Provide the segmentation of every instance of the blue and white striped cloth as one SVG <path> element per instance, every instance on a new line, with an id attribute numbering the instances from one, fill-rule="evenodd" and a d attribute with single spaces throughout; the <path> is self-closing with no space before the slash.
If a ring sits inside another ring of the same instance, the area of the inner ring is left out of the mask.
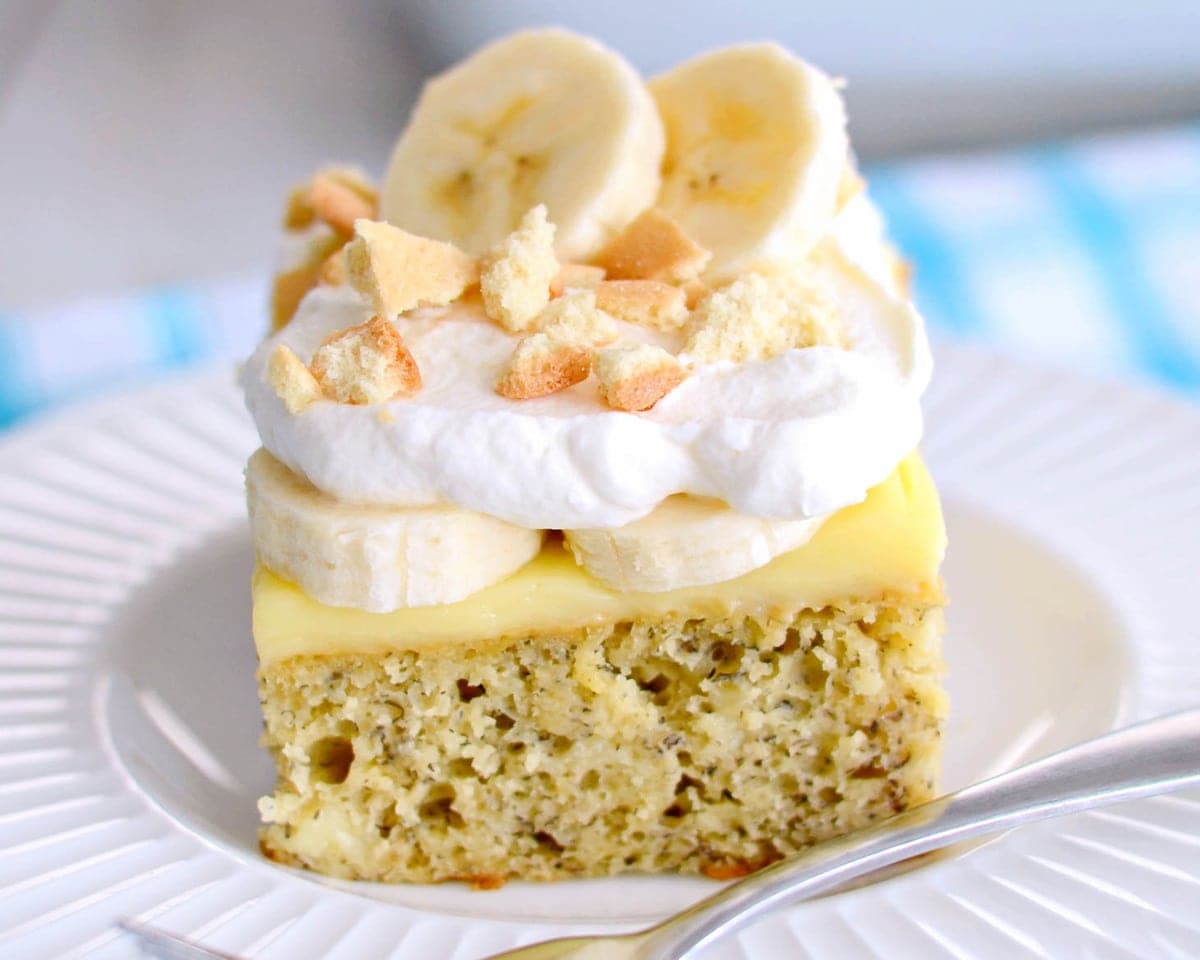
<path id="1" fill-rule="evenodd" d="M 935 334 L 940 331 L 1045 358 L 1088 371 L 1150 379 L 1200 399 L 1200 126 L 1050 145 L 1008 152 L 921 159 L 867 170 L 872 192 L 888 219 L 893 236 L 914 267 L 915 297 Z M 266 325 L 266 276 L 251 276 L 195 287 L 155 289 L 121 297 L 76 302 L 21 315 L 0 311 L 0 427 L 62 402 L 201 361 L 240 358 L 250 351 Z"/>

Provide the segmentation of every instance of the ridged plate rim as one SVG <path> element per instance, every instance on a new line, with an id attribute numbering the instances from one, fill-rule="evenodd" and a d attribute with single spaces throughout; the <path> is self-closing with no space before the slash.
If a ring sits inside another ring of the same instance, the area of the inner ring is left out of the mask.
<path id="1" fill-rule="evenodd" d="M 475 957 L 581 927 L 475 920 L 385 905 L 302 880 L 269 865 L 250 866 L 178 825 L 149 802 L 120 768 L 104 741 L 105 629 L 138 586 L 242 511 L 240 466 L 256 442 L 227 367 L 202 371 L 42 418 L 0 439 L 0 902 L 5 904 L 0 953 L 17 956 L 138 956 L 137 949 L 110 926 L 115 915 L 132 915 L 248 957 Z M 1200 632 L 1188 608 L 1200 579 L 1200 409 L 1154 389 L 1095 379 L 943 340 L 937 346 L 938 371 L 926 405 L 929 426 L 923 449 L 941 486 L 1037 533 L 1112 590 L 1130 625 L 1135 672 L 1130 717 L 1147 717 L 1191 705 L 1200 683 Z M 1021 830 L 962 859 L 942 862 L 881 885 L 786 910 L 705 955 L 713 957 L 1188 957 L 1200 955 L 1200 860 L 1200 797 L 1160 798 Z"/>

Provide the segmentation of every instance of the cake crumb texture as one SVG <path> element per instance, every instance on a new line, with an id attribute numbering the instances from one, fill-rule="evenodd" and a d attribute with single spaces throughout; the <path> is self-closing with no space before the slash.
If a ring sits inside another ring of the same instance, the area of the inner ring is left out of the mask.
<path id="1" fill-rule="evenodd" d="M 820 840 L 849 831 L 936 795 L 946 701 L 940 683 L 941 607 L 907 597 L 717 620 L 675 617 L 657 621 L 609 624 L 570 634 L 517 638 L 501 650 L 475 651 L 466 646 L 437 656 L 398 651 L 382 655 L 297 656 L 271 665 L 258 673 L 265 718 L 264 742 L 275 756 L 279 778 L 276 793 L 261 800 L 263 851 L 278 861 L 345 878 L 393 882 L 464 880 L 483 887 L 506 880 L 677 871 L 723 878 L 740 875 Z"/>

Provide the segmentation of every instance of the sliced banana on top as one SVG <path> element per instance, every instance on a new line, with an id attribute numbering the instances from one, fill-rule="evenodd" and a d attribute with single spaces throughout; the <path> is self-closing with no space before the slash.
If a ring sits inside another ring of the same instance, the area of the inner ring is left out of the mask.
<path id="1" fill-rule="evenodd" d="M 623 592 L 659 592 L 729 580 L 767 564 L 778 555 L 804 545 L 823 524 L 825 516 L 789 521 L 766 520 L 738 513 L 720 501 L 683 495 L 669 497 L 647 516 L 616 529 L 564 530 L 564 538 L 579 564 L 603 582 Z"/>
<path id="2" fill-rule="evenodd" d="M 591 40 L 560 29 L 523 31 L 491 44 L 426 85 L 393 151 L 381 195 L 381 216 L 404 230 L 452 243 L 480 255 L 515 229 L 524 212 L 543 202 L 557 230 L 556 250 L 563 260 L 584 260 L 656 198 L 665 137 L 655 104 L 634 68 L 616 53 Z"/>
<path id="3" fill-rule="evenodd" d="M 667 143 L 659 205 L 701 245 L 714 253 L 704 276 L 711 283 L 727 282 L 742 272 L 769 265 L 799 263 L 832 223 L 848 149 L 843 101 L 828 76 L 773 43 L 736 45 L 694 58 L 649 82 L 667 130 Z"/>
<path id="4" fill-rule="evenodd" d="M 262 449 L 252 455 L 246 469 L 247 495 L 257 557 L 269 570 L 299 585 L 305 593 L 321 603 L 378 612 L 457 601 L 512 574 L 539 553 L 543 531 L 525 529 L 485 515 L 453 507 L 395 508 L 344 504 L 312 486 Z"/>

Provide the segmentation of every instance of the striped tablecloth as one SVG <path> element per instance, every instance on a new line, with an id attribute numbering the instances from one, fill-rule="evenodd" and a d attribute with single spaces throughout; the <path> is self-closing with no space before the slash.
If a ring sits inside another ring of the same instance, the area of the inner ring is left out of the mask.
<path id="1" fill-rule="evenodd" d="M 886 214 L 893 236 L 914 265 L 915 297 L 934 331 L 982 341 L 1091 372 L 1148 379 L 1200 399 L 1200 126 L 1044 145 L 1016 151 L 920 159 L 867 170 L 872 193 Z M 55 405 L 204 361 L 244 357 L 260 337 L 266 321 L 266 275 L 256 274 L 209 284 L 140 291 L 124 296 L 67 303 L 25 314 L 0 311 L 0 428 Z"/>

